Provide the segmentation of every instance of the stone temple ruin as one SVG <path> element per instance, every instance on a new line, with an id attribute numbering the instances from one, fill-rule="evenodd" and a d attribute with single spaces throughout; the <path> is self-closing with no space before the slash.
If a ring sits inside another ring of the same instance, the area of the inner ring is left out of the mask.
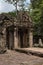
<path id="1" fill-rule="evenodd" d="M 33 24 L 31 19 L 27 12 L 18 12 L 18 14 L 17 18 L 7 14 L 0 14 L 0 46 L 5 47 L 7 47 L 9 49 L 22 48 L 26 48 L 34 46 L 33 45 Z"/>

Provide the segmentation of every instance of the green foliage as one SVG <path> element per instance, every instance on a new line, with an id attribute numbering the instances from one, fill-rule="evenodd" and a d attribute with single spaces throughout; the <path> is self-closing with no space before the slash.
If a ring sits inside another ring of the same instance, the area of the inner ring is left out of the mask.
<path id="1" fill-rule="evenodd" d="M 38 23 L 39 21 L 40 23 L 40 19 L 41 15 L 40 17 L 41 13 L 40 9 L 35 8 L 35 9 L 32 10 L 31 14 L 34 22 Z"/>
<path id="2" fill-rule="evenodd" d="M 43 32 L 43 0 L 31 0 L 31 7 L 32 11 L 30 12 L 31 14 L 31 16 L 33 20 L 34 23 L 35 21 L 35 28 L 37 29 L 34 29 L 37 34 L 39 34 L 39 31 L 42 35 L 43 34 L 42 30 Z"/>
<path id="3" fill-rule="evenodd" d="M 11 16 L 16 16 L 16 12 L 9 12 L 8 14 L 13 15 Z"/>

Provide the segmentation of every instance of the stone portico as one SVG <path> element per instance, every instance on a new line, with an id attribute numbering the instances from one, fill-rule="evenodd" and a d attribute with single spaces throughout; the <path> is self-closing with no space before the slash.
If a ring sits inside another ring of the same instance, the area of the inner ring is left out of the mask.
<path id="1" fill-rule="evenodd" d="M 1 30 L 0 30 L 0 35 L 2 36 L 0 40 L 2 42 L 1 39 L 3 39 L 3 43 L 5 47 L 7 47 L 8 49 L 15 49 L 15 48 L 28 48 L 28 47 L 32 47 L 33 46 L 33 24 L 32 24 L 31 18 L 28 16 L 28 13 L 24 12 L 22 13 L 22 17 L 20 17 L 20 19 L 17 18 L 17 19 L 9 15 L 3 14 L 0 15 L 0 18 L 2 16 L 1 20 L 0 20 L 0 28 Z M 1 33 L 4 35 L 1 35 Z M 20 13 L 18 15 L 20 15 Z M 2 38 L 2 37 L 4 37 Z M 26 14 L 25 13 L 26 13 Z M 0 44 L 1 44 L 1 43 Z"/>

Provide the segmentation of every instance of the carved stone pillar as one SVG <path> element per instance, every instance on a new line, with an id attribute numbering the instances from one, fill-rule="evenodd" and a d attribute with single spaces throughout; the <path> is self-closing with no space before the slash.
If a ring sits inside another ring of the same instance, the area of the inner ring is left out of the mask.
<path id="1" fill-rule="evenodd" d="M 18 48 L 18 32 L 17 28 L 14 28 L 14 48 Z"/>
<path id="2" fill-rule="evenodd" d="M 6 45 L 6 28 L 4 28 L 2 32 L 3 34 L 3 43 L 5 47 Z"/>
<path id="3" fill-rule="evenodd" d="M 32 47 L 33 45 L 33 34 L 32 30 L 29 30 L 29 47 Z"/>

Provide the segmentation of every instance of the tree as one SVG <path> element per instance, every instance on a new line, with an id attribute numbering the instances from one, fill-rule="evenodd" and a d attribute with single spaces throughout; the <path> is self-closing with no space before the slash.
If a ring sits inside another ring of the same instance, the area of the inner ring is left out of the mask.
<path id="1" fill-rule="evenodd" d="M 33 19 L 33 21 L 37 23 L 40 22 L 41 12 L 40 6 L 41 0 L 31 0 L 31 6 L 32 10 L 31 15 Z"/>
<path id="2" fill-rule="evenodd" d="M 24 6 L 24 2 L 27 0 L 5 0 L 5 1 L 10 3 L 14 5 L 16 8 L 16 15 L 17 17 L 18 8 L 17 10 L 18 4 L 19 3 L 20 4 L 19 2 L 21 2 L 21 3 L 20 7 L 21 6 L 23 10 Z"/>
<path id="3" fill-rule="evenodd" d="M 41 33 L 43 37 L 43 0 L 42 0 L 40 5 L 41 13 L 40 21 Z"/>
<path id="4" fill-rule="evenodd" d="M 24 11 L 25 9 L 25 1 L 27 0 L 20 0 L 19 3 L 20 10 Z"/>
<path id="5" fill-rule="evenodd" d="M 43 10 L 43 0 L 31 0 L 31 9 L 32 9 L 31 16 L 32 16 L 32 18 L 35 23 L 36 26 L 37 26 L 38 30 L 39 28 L 41 29 L 41 27 L 43 27 L 41 24 L 42 24 L 42 20 L 43 20 L 42 16 L 43 17 L 43 11 L 42 10 Z M 37 25 L 38 25 L 38 26 Z M 41 27 L 40 26 L 41 26 Z"/>
<path id="6" fill-rule="evenodd" d="M 17 2 L 18 4 L 19 0 L 5 0 L 5 1 L 10 3 L 14 5 L 16 8 L 16 17 L 17 15 Z"/>
<path id="7" fill-rule="evenodd" d="M 33 10 L 29 13 L 31 13 L 32 20 L 33 18 L 34 26 L 34 34 L 38 36 L 38 35 L 42 37 L 40 37 L 43 41 L 43 0 L 30 0 L 31 2 L 31 8 L 29 8 Z"/>

